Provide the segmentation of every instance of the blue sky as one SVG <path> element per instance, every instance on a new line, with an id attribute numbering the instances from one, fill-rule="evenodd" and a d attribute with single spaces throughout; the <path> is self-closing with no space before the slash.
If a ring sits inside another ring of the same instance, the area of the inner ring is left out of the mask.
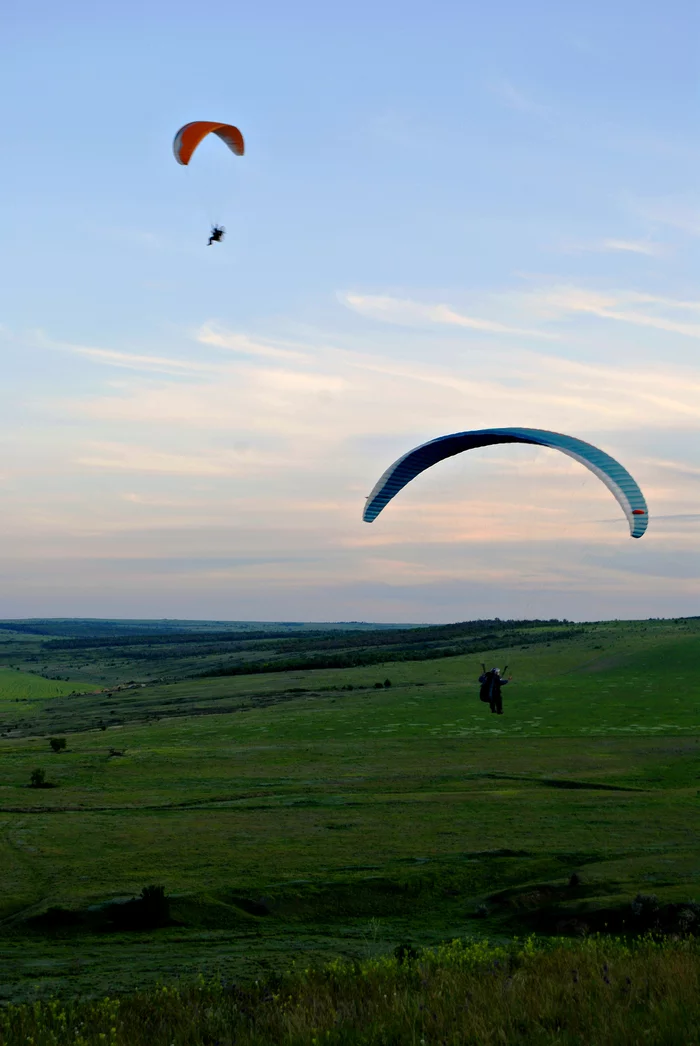
<path id="1" fill-rule="evenodd" d="M 3 370 L 0 554 L 0 616 L 79 615 L 436 621 L 486 615 L 584 618 L 697 614 L 700 589 L 700 302 L 697 291 L 700 226 L 697 45 L 700 10 L 692 3 L 353 3 L 159 4 L 11 3 L 0 17 L 0 88 L 6 101 L 0 261 L 0 348 Z M 593 441 L 620 459 L 644 487 L 653 520 L 644 541 L 633 542 L 610 494 L 574 462 L 534 448 L 491 448 L 444 464 L 406 490 L 371 527 L 360 522 L 364 498 L 385 466 L 415 443 L 450 431 L 507 424 L 556 429 Z M 196 118 L 231 120 L 245 133 L 247 155 L 236 159 L 215 139 L 203 143 L 188 169 L 174 163 L 170 142 L 180 124 Z M 223 245 L 206 247 L 210 220 L 228 228 Z"/>

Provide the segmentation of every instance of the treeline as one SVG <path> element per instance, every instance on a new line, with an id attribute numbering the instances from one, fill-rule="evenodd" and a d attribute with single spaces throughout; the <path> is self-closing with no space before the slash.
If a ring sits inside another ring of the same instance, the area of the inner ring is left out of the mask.
<path id="1" fill-rule="evenodd" d="M 235 662 L 209 669 L 196 675 L 203 678 L 318 669 L 331 669 L 369 666 L 390 661 L 394 662 L 431 660 L 463 655 L 481 653 L 486 645 L 492 650 L 518 646 L 524 647 L 545 642 L 549 643 L 569 639 L 580 634 L 581 629 L 571 628 L 533 633 L 515 631 L 497 635 L 480 635 L 452 645 L 435 646 L 418 643 L 408 646 L 359 647 L 331 652 L 313 652 L 306 655 L 291 657 L 282 656 L 273 659 Z"/>
<path id="2" fill-rule="evenodd" d="M 371 630 L 307 629 L 295 634 L 279 629 L 232 632 L 213 630 L 209 632 L 159 633 L 113 636 L 76 636 L 44 640 L 39 652 L 25 659 L 51 662 L 54 657 L 88 657 L 102 661 L 108 659 L 147 663 L 163 678 L 195 678 L 296 670 L 359 667 L 390 661 L 416 661 L 442 658 L 511 646 L 563 640 L 581 633 L 587 627 L 563 621 L 479 619 L 442 625 L 377 628 Z"/>
<path id="3" fill-rule="evenodd" d="M 367 630 L 306 630 L 302 633 L 290 635 L 289 630 L 261 630 L 238 633 L 227 631 L 168 633 L 155 633 L 117 636 L 88 636 L 46 640 L 41 649 L 52 651 L 137 647 L 151 648 L 164 645 L 175 648 L 183 645 L 201 647 L 203 652 L 215 653 L 229 647 L 241 651 L 253 646 L 257 649 L 273 645 L 281 649 L 314 649 L 388 645 L 398 645 L 405 641 L 438 642 L 466 635 L 482 634 L 486 636 L 492 633 L 510 629 L 537 629 L 554 625 L 567 625 L 567 621 L 485 619 L 444 625 L 378 628 Z"/>
<path id="4" fill-rule="evenodd" d="M 166 644 L 170 646 L 224 644 L 244 648 L 252 643 L 263 640 L 273 641 L 290 638 L 288 631 L 254 631 L 242 633 L 228 632 L 213 632 L 151 633 L 135 635 L 111 636 L 90 636 L 47 640 L 42 646 L 50 651 L 77 650 L 134 647 L 145 647 L 150 648 Z M 325 633 L 306 633 L 310 635 L 327 634 Z M 295 637 L 291 637 L 291 642 L 296 642 Z"/>

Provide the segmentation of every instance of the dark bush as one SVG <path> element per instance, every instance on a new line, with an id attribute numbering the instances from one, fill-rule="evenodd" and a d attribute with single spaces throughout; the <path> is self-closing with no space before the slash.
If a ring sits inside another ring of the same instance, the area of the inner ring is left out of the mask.
<path id="1" fill-rule="evenodd" d="M 58 753 L 66 749 L 67 742 L 65 738 L 51 738 L 49 742 L 51 748 L 53 752 Z"/>
<path id="2" fill-rule="evenodd" d="M 387 688 L 391 687 L 392 684 L 390 679 L 386 678 L 384 682 L 384 687 Z"/>
<path id="3" fill-rule="evenodd" d="M 419 951 L 410 943 L 403 942 L 396 946 L 394 950 L 394 956 L 401 965 L 409 963 L 416 960 L 419 956 Z"/>
<path id="4" fill-rule="evenodd" d="M 636 916 L 648 914 L 654 914 L 658 912 L 660 905 L 658 897 L 654 894 L 648 894 L 638 893 L 631 905 L 632 911 Z"/>
<path id="5" fill-rule="evenodd" d="M 658 922 L 661 911 L 661 906 L 658 897 L 653 894 L 648 894 L 638 893 L 631 905 L 631 911 L 638 929 L 642 931 L 655 928 Z"/>
<path id="6" fill-rule="evenodd" d="M 700 929 L 700 906 L 692 902 L 680 908 L 676 917 L 679 930 L 683 933 L 697 933 Z"/>
<path id="7" fill-rule="evenodd" d="M 140 897 L 125 902 L 109 905 L 106 911 L 107 918 L 115 930 L 150 930 L 169 925 L 170 921 L 170 903 L 165 894 L 165 887 L 157 885 L 143 887 Z"/>
<path id="8" fill-rule="evenodd" d="M 39 789 L 54 788 L 55 784 L 46 781 L 45 776 L 45 770 L 38 768 L 31 772 L 30 777 L 30 783 L 29 787 Z"/>

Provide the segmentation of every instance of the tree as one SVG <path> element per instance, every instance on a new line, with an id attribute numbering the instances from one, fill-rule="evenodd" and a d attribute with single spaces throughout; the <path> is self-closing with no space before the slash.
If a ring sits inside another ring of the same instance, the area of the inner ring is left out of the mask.
<path id="1" fill-rule="evenodd" d="M 67 743 L 65 738 L 51 738 L 49 742 L 52 750 L 56 753 L 58 753 L 66 749 L 66 745 Z"/>
<path id="2" fill-rule="evenodd" d="M 37 788 L 46 787 L 45 776 L 45 771 L 39 768 L 32 771 L 30 777 L 30 787 Z"/>

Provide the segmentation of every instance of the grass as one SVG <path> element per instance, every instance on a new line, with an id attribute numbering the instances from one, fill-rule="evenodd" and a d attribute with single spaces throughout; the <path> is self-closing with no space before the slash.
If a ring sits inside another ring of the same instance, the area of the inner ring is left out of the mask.
<path id="1" fill-rule="evenodd" d="M 164 985 L 123 998 L 106 997 L 92 1002 L 58 1001 L 8 1007 L 0 1013 L 0 1042 L 5 1046 L 94 1046 L 105 1043 L 115 1046 L 313 1046 L 327 1043 L 331 1046 L 428 1046 L 434 1044 L 538 1046 L 594 1043 L 598 1046 L 635 1046 L 639 1043 L 693 1046 L 700 1041 L 700 953 L 694 941 L 661 942 L 647 939 L 632 946 L 615 939 L 592 939 L 582 942 L 558 942 L 546 949 L 529 940 L 499 946 L 483 941 L 458 941 L 419 953 L 404 948 L 398 955 L 348 964 L 337 961 L 319 969 L 305 968 L 246 986 L 217 977 L 184 985 Z"/>
<path id="2" fill-rule="evenodd" d="M 50 680 L 38 675 L 5 666 L 0 666 L 0 716 L 6 711 L 13 711 L 5 707 L 22 701 L 35 704 L 69 694 L 75 690 L 75 682 L 63 680 Z"/>
<path id="3" fill-rule="evenodd" d="M 368 941 L 385 953 L 404 940 L 435 947 L 442 939 L 480 933 L 503 939 L 528 931 L 552 932 L 559 923 L 597 928 L 597 921 L 628 904 L 638 891 L 656 893 L 667 903 L 700 897 L 700 755 L 695 668 L 700 650 L 700 621 L 597 624 L 564 641 L 441 660 L 185 681 L 96 695 L 59 695 L 31 705 L 0 750 L 0 998 L 22 1000 L 55 993 L 110 993 L 165 979 L 226 970 L 250 981 L 287 968 L 292 959 L 319 964 L 338 956 L 362 958 Z M 40 916 L 56 905 L 79 914 L 115 898 L 135 896 L 148 883 L 163 883 L 171 899 L 173 925 L 151 933 L 93 932 L 88 921 L 49 931 Z M 495 717 L 477 700 L 480 660 L 511 663 L 515 683 L 505 691 L 505 716 Z M 40 766 L 57 788 L 38 792 L 27 787 L 30 771 Z M 66 735 L 69 747 L 58 756 L 49 750 L 48 736 Z M 564 889 L 573 870 L 583 877 L 578 892 Z"/>

